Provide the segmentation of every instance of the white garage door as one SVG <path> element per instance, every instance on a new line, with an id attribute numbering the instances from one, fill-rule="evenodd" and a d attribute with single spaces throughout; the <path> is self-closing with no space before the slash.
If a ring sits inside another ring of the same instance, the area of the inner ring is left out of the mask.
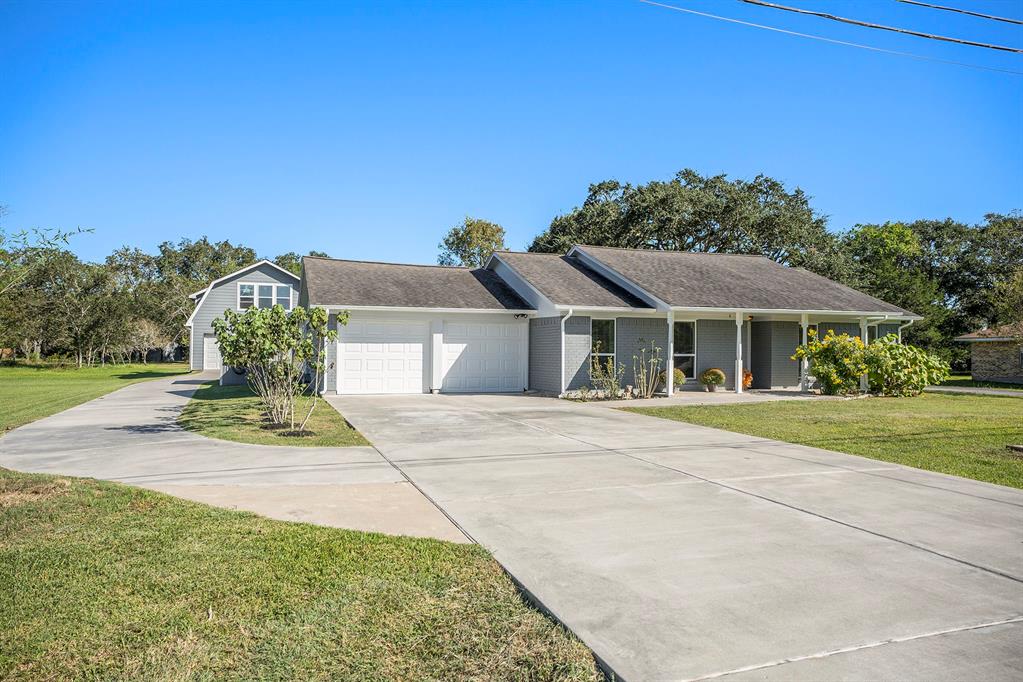
<path id="1" fill-rule="evenodd" d="M 221 356 L 218 344 L 215 336 L 204 336 L 203 341 L 203 369 L 207 371 L 212 370 L 219 370 L 221 367 Z"/>
<path id="2" fill-rule="evenodd" d="M 424 382 L 424 352 L 428 338 L 428 323 L 383 319 L 370 321 L 353 320 L 340 330 L 339 359 L 339 393 L 346 394 L 421 393 L 426 389 Z"/>
<path id="3" fill-rule="evenodd" d="M 445 322 L 443 333 L 443 375 L 442 390 L 454 392 L 503 392 L 522 391 L 525 386 L 525 363 L 526 325 L 520 324 Z"/>

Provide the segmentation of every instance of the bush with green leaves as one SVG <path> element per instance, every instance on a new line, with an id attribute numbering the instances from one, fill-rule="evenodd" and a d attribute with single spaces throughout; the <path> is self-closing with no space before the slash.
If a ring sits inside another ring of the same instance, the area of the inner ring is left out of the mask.
<path id="1" fill-rule="evenodd" d="M 682 369 L 676 367 L 673 371 L 673 387 L 677 388 L 683 385 L 686 381 L 686 377 Z M 667 377 L 667 370 L 662 370 L 658 376 L 659 385 L 666 387 Z"/>
<path id="2" fill-rule="evenodd" d="M 625 370 L 624 365 L 616 363 L 614 356 L 608 357 L 603 363 L 597 353 L 599 349 L 599 343 L 591 356 L 588 370 L 590 381 L 596 391 L 602 394 L 605 398 L 610 399 L 618 397 L 622 392 L 621 383 Z"/>
<path id="3" fill-rule="evenodd" d="M 870 391 L 883 396 L 912 396 L 919 395 L 925 387 L 942 383 L 948 379 L 950 371 L 950 365 L 938 357 L 915 346 L 900 343 L 897 336 L 890 334 L 866 346 L 865 355 Z"/>
<path id="4" fill-rule="evenodd" d="M 250 308 L 243 313 L 227 310 L 222 319 L 214 319 L 213 324 L 224 365 L 245 368 L 248 385 L 259 397 L 269 422 L 276 426 L 290 425 L 295 430 L 295 397 L 308 389 L 314 398 L 297 431 L 303 431 L 317 403 L 320 378 L 325 369 L 325 343 L 337 340 L 337 330 L 328 328 L 328 313 L 321 308 L 306 309 L 299 307 L 289 312 L 279 305 L 269 308 Z M 348 312 L 338 314 L 339 325 L 347 324 Z M 311 374 L 311 380 L 307 385 L 302 379 L 307 372 Z"/>
<path id="5" fill-rule="evenodd" d="M 860 338 L 846 334 L 836 335 L 833 330 L 828 330 L 823 339 L 812 329 L 808 331 L 807 344 L 798 346 L 792 359 L 798 360 L 808 359 L 812 367 L 811 371 L 820 384 L 822 393 L 828 395 L 845 395 L 854 394 L 859 391 L 860 379 L 867 371 L 865 355 L 865 346 Z"/>
<path id="6" fill-rule="evenodd" d="M 719 368 L 709 368 L 700 374 L 699 381 L 702 385 L 709 386 L 714 386 L 723 385 L 727 378 L 723 370 Z"/>

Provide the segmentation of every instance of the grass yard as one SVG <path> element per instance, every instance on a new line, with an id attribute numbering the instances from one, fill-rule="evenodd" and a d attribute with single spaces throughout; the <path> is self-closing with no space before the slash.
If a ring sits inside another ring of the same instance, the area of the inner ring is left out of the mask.
<path id="1" fill-rule="evenodd" d="M 971 387 L 994 388 L 1023 391 L 1023 385 L 998 382 L 982 381 L 974 381 L 970 375 L 953 375 L 941 385 L 943 386 L 958 387 Z"/>
<path id="2" fill-rule="evenodd" d="M 786 401 L 720 406 L 687 406 L 656 408 L 626 408 L 630 411 L 762 437 L 822 448 L 1023 489 L 1023 460 L 1010 455 L 1005 446 L 1011 443 L 1023 443 L 1023 400 L 1011 397 L 940 394 L 924 394 L 914 398 L 873 398 L 843 401 Z"/>
<path id="3" fill-rule="evenodd" d="M 108 365 L 104 367 L 58 368 L 41 365 L 0 365 L 0 433 L 88 401 L 133 383 L 188 372 L 188 366 L 182 363 L 162 363 L 156 364 Z"/>
<path id="4" fill-rule="evenodd" d="M 481 547 L 275 521 L 251 514 L 219 509 L 128 486 L 86 479 L 22 474 L 0 469 L 0 590 L 5 597 L 0 613 L 0 679 L 294 680 L 329 679 L 374 680 L 602 680 L 586 647 L 562 628 L 524 604 L 509 578 Z"/>
<path id="5" fill-rule="evenodd" d="M 220 386 L 213 382 L 201 386 L 186 406 L 178 420 L 182 427 L 207 437 L 252 444 L 333 447 L 368 445 L 368 441 L 325 401 L 319 401 L 306 428 L 308 435 L 288 435 L 287 431 L 269 429 L 263 416 L 257 396 L 246 386 Z M 299 396 L 296 405 L 296 423 L 300 423 L 312 398 L 307 396 Z"/>

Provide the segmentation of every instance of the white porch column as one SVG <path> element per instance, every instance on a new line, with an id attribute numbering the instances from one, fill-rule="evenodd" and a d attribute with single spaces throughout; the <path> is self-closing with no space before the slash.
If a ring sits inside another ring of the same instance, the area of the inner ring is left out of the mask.
<path id="1" fill-rule="evenodd" d="M 667 313 L 667 331 L 668 337 L 666 367 L 666 395 L 671 398 L 674 389 L 673 382 L 674 359 L 673 358 L 673 336 L 674 314 L 673 310 Z"/>
<path id="2" fill-rule="evenodd" d="M 861 340 L 865 346 L 868 342 L 869 337 L 868 333 L 867 318 L 861 317 L 859 321 L 860 333 Z M 860 378 L 860 390 L 864 392 L 868 391 L 868 378 L 866 374 L 863 374 Z"/>
<path id="3" fill-rule="evenodd" d="M 430 385 L 431 393 L 439 393 L 442 387 L 443 373 L 443 320 L 433 319 L 430 324 L 430 336 L 431 340 L 430 349 L 430 364 L 431 380 Z"/>
<path id="4" fill-rule="evenodd" d="M 804 357 L 800 362 L 800 384 L 802 392 L 809 392 L 809 364 L 808 359 Z M 808 329 L 809 323 L 808 318 L 808 314 L 805 313 L 801 315 L 800 325 L 801 327 L 801 344 L 805 346 L 808 341 Z"/>
<path id="5" fill-rule="evenodd" d="M 742 332 L 743 314 L 741 310 L 735 312 L 736 330 L 736 348 L 735 371 L 735 393 L 743 393 L 742 381 L 743 383 L 743 355 Z"/>

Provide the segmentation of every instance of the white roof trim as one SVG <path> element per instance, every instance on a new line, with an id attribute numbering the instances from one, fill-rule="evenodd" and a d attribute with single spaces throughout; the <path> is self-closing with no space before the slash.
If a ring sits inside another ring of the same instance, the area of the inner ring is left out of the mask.
<path id="1" fill-rule="evenodd" d="M 473 308 L 451 308 L 396 306 L 351 306 L 331 304 L 327 305 L 316 304 L 312 306 L 329 310 L 381 311 L 410 312 L 441 313 L 445 314 L 460 313 L 515 314 L 536 314 L 535 309 Z"/>
<path id="2" fill-rule="evenodd" d="M 879 318 L 874 323 L 882 323 L 885 319 L 898 320 L 923 320 L 923 316 L 877 311 L 858 311 L 824 310 L 785 309 L 775 308 L 764 309 L 744 308 L 692 307 L 673 306 L 672 311 L 695 312 L 733 313 L 740 309 L 743 314 L 765 314 L 769 313 L 790 314 L 808 314 L 817 316 L 840 315 Z"/>
<path id="3" fill-rule="evenodd" d="M 198 311 L 206 300 L 208 294 L 217 284 L 253 269 L 263 265 L 267 265 L 300 282 L 301 278 L 293 273 L 266 259 L 265 258 L 213 281 L 204 289 L 191 295 L 190 298 L 194 298 L 197 294 L 203 294 L 203 299 L 195 308 L 183 326 L 191 327 L 194 319 Z"/>

